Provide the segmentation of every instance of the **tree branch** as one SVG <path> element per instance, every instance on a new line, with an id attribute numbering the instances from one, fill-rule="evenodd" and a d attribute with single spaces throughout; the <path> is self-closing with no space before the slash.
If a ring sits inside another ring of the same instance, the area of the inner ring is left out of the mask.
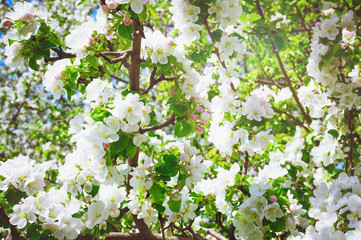
<path id="1" fill-rule="evenodd" d="M 154 126 L 145 128 L 140 128 L 139 133 L 143 134 L 144 133 L 149 131 L 161 129 L 174 123 L 176 114 L 173 114 L 172 116 L 168 118 L 165 122 L 159 125 Z"/>
<path id="2" fill-rule="evenodd" d="M 154 65 L 150 78 L 150 83 L 148 87 L 143 91 L 142 95 L 147 94 L 155 85 L 164 80 L 165 81 L 172 81 L 176 79 L 176 77 L 170 78 L 166 78 L 164 74 L 162 73 L 160 77 L 156 79 L 155 80 L 155 75 L 157 71 L 157 67 L 155 66 Z"/>
<path id="3" fill-rule="evenodd" d="M 290 89 L 295 100 L 303 116 L 309 125 L 312 121 L 312 120 L 308 114 L 305 111 L 301 103 L 300 102 L 296 92 L 295 91 L 293 87 L 289 77 L 284 67 L 282 60 L 276 47 L 274 42 L 271 39 L 269 35 L 268 34 L 268 39 L 272 47 L 272 50 L 276 57 L 282 72 L 286 80 L 287 84 Z M 262 18 L 264 21 L 265 19 L 262 9 L 260 5 L 259 0 L 255 0 L 258 12 Z"/>
<path id="4" fill-rule="evenodd" d="M 9 225 L 10 227 L 11 235 L 12 239 L 17 240 L 25 240 L 25 238 L 21 237 L 20 233 L 18 232 L 16 227 L 15 226 L 11 224 L 9 220 L 10 220 L 6 213 L 4 208 L 2 208 L 4 207 L 0 208 L 0 217 L 6 221 Z"/>
<path id="5" fill-rule="evenodd" d="M 62 59 L 75 58 L 76 56 L 75 54 L 69 53 L 64 52 L 61 48 L 51 48 L 51 50 L 52 50 L 58 54 L 59 55 L 55 57 L 45 58 L 45 63 L 50 62 L 54 62 Z"/>

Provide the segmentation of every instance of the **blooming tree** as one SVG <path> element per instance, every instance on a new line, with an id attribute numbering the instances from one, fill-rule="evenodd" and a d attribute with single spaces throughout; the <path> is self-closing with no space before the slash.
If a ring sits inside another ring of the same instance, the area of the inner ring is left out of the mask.
<path id="1" fill-rule="evenodd" d="M 1 131 L 0 162 L 0 227 L 4 239 L 169 239 L 189 240 L 194 239 L 361 239 L 360 129 L 361 79 L 360 70 L 361 2 L 356 0 L 330 1 L 188 0 L 160 1 L 138 0 L 55 0 L 27 2 L 11 1 L 1 4 L 1 54 L 5 64 L 0 70 Z"/>

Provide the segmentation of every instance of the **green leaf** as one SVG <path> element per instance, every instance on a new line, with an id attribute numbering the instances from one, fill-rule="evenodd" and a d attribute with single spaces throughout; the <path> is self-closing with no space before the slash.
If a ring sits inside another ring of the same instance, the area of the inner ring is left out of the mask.
<path id="1" fill-rule="evenodd" d="M 174 133 L 176 137 L 184 137 L 189 135 L 192 131 L 192 126 L 185 121 L 181 121 L 177 123 L 175 128 L 175 132 Z"/>
<path id="2" fill-rule="evenodd" d="M 194 62 L 200 62 L 201 61 L 200 58 L 200 54 L 196 52 L 193 52 L 190 57 L 190 59 Z"/>
<path id="3" fill-rule="evenodd" d="M 131 142 L 130 141 L 127 147 L 127 156 L 131 158 L 133 158 L 135 155 L 137 151 L 137 147 Z"/>
<path id="4" fill-rule="evenodd" d="M 173 163 L 177 164 L 178 163 L 178 159 L 175 155 L 171 154 L 167 154 L 163 155 L 163 161 L 166 163 Z"/>
<path id="5" fill-rule="evenodd" d="M 100 186 L 97 186 L 93 185 L 92 188 L 92 190 L 89 194 L 93 197 L 94 197 L 98 194 Z"/>
<path id="6" fill-rule="evenodd" d="M 6 192 L 5 197 L 5 198 L 10 205 L 13 205 L 18 204 L 23 197 L 25 198 L 26 196 L 27 195 L 23 192 L 15 190 L 15 191 L 11 189 L 10 189 Z"/>
<path id="7" fill-rule="evenodd" d="M 70 77 L 70 81 L 74 84 L 76 83 L 79 77 L 79 76 L 78 72 L 73 72 Z"/>
<path id="8" fill-rule="evenodd" d="M 122 37 L 129 40 L 132 40 L 132 34 L 134 30 L 134 28 L 133 24 L 131 24 L 128 26 L 127 26 L 124 24 L 120 24 L 118 28 L 118 34 Z"/>
<path id="9" fill-rule="evenodd" d="M 175 201 L 172 199 L 171 198 L 168 202 L 168 205 L 171 211 L 175 212 L 179 212 L 180 210 L 182 201 L 181 200 L 177 201 Z"/>
<path id="10" fill-rule="evenodd" d="M 179 116 L 181 116 L 179 117 L 185 116 L 185 115 L 187 111 L 187 107 L 185 105 L 181 104 L 177 104 L 175 105 L 171 105 L 171 108 L 174 112 L 175 113 Z M 176 90 L 177 92 L 177 89 Z"/>
<path id="11" fill-rule="evenodd" d="M 270 224 L 270 227 L 273 232 L 279 232 L 283 231 L 286 223 L 285 218 L 278 218 L 277 221 Z"/>
<path id="12" fill-rule="evenodd" d="M 98 62 L 96 57 L 94 57 L 88 56 L 85 60 L 93 67 L 97 69 L 98 67 Z"/>
<path id="13" fill-rule="evenodd" d="M 113 154 L 117 154 L 123 151 L 128 145 L 130 139 L 129 138 L 127 135 L 120 135 L 118 141 L 111 143 L 110 149 Z"/>
<path id="14" fill-rule="evenodd" d="M 159 213 L 163 213 L 166 209 L 162 204 L 155 204 L 154 207 Z"/>
<path id="15" fill-rule="evenodd" d="M 39 69 L 39 66 L 36 61 L 36 59 L 37 58 L 33 57 L 29 59 L 29 63 L 28 63 L 30 68 L 36 71 L 40 70 Z"/>
<path id="16" fill-rule="evenodd" d="M 337 130 L 333 129 L 332 129 L 328 131 L 328 134 L 332 135 L 334 138 L 338 138 L 339 136 L 339 134 Z"/>
<path id="17" fill-rule="evenodd" d="M 178 163 L 178 159 L 176 156 L 172 155 L 163 155 L 163 161 L 158 162 L 155 166 L 154 168 L 156 172 L 163 176 L 173 177 L 177 175 L 178 171 L 177 165 Z"/>
<path id="18" fill-rule="evenodd" d="M 214 41 L 220 41 L 220 40 L 222 36 L 223 31 L 219 29 L 216 30 L 211 33 L 211 37 L 213 40 Z"/>
<path id="19" fill-rule="evenodd" d="M 157 203 L 160 204 L 162 203 L 164 198 L 164 194 L 166 193 L 166 189 L 165 189 L 158 184 L 156 183 L 154 183 L 152 187 L 148 190 L 148 192 L 151 196 L 151 199 L 153 203 Z"/>
<path id="20" fill-rule="evenodd" d="M 27 232 L 26 236 L 27 238 L 32 240 L 36 240 L 40 239 L 41 235 L 41 229 L 39 228 L 40 227 L 34 224 L 31 224 L 28 229 Z"/>
<path id="21" fill-rule="evenodd" d="M 283 34 L 274 34 L 276 35 L 271 35 L 271 39 L 275 44 L 277 50 L 280 51 L 284 50 L 286 48 L 288 41 L 285 35 Z"/>
<path id="22" fill-rule="evenodd" d="M 56 44 L 49 40 L 45 40 L 44 42 L 40 42 L 39 47 L 40 45 L 40 48 L 44 49 L 57 48 L 58 46 Z"/>

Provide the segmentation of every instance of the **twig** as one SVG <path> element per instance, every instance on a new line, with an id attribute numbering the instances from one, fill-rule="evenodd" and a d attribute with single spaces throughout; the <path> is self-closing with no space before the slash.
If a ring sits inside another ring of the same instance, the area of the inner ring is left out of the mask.
<path id="1" fill-rule="evenodd" d="M 161 129 L 174 123 L 176 114 L 173 114 L 172 116 L 168 118 L 165 122 L 159 125 L 154 126 L 145 128 L 141 128 L 138 132 L 142 134 L 149 131 Z"/>
<path id="2" fill-rule="evenodd" d="M 155 75 L 158 67 L 154 66 L 150 77 L 150 83 L 148 87 L 142 92 L 142 95 L 147 94 L 148 94 L 151 89 L 157 84 L 162 81 L 173 81 L 177 78 L 176 77 L 170 78 L 166 78 L 164 74 L 162 73 L 160 77 L 156 79 L 155 80 Z"/>
<path id="3" fill-rule="evenodd" d="M 111 73 L 111 77 L 117 80 L 127 84 L 130 82 L 123 79 L 112 74 Z"/>
<path id="4" fill-rule="evenodd" d="M 277 109 L 276 112 L 281 114 L 285 114 L 288 117 L 294 120 L 299 126 L 303 128 L 308 132 L 310 132 L 310 131 L 300 120 L 288 113 L 284 111 Z"/>
<path id="5" fill-rule="evenodd" d="M 227 238 L 211 229 L 209 229 L 208 228 L 207 233 L 214 237 L 218 240 L 228 240 Z"/>

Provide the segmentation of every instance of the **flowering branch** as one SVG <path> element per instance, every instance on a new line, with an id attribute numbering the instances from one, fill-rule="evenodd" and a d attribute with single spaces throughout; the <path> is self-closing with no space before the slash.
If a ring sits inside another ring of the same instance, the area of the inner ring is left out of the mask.
<path id="1" fill-rule="evenodd" d="M 58 56 L 49 58 L 45 58 L 45 62 L 47 63 L 48 62 L 53 62 L 63 59 L 71 58 L 75 58 L 76 56 L 75 54 L 69 53 L 64 52 L 63 49 L 59 48 L 52 48 L 50 49 L 57 53 Z"/>
<path id="2" fill-rule="evenodd" d="M 165 122 L 159 125 L 154 126 L 146 128 L 141 128 L 138 132 L 142 134 L 149 131 L 161 129 L 174 123 L 176 114 L 173 114 L 172 116 L 168 118 Z"/>
<path id="3" fill-rule="evenodd" d="M 269 35 L 268 34 L 268 38 L 270 43 L 272 47 L 272 50 L 276 57 L 282 72 L 286 80 L 287 84 L 290 89 L 295 100 L 302 114 L 307 122 L 308 123 L 310 124 L 312 121 L 310 117 L 305 111 L 293 87 L 290 79 L 285 69 L 281 58 L 275 44 L 271 39 Z M 261 16 L 264 21 L 265 19 L 262 9 L 258 0 L 255 1 L 259 15 Z"/>

